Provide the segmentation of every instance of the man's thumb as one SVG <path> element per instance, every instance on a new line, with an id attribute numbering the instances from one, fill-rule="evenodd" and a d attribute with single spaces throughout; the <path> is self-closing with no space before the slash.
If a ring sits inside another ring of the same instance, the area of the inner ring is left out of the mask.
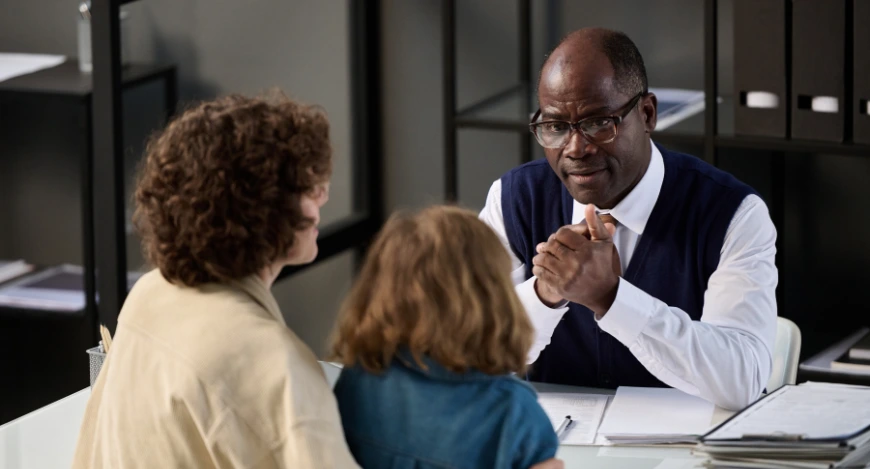
<path id="1" fill-rule="evenodd" d="M 616 230 L 613 226 L 609 229 L 599 217 L 595 211 L 595 208 L 591 203 L 586 206 L 585 216 L 590 235 L 591 240 L 596 241 L 602 241 L 611 240 L 613 232 L 611 230 Z"/>

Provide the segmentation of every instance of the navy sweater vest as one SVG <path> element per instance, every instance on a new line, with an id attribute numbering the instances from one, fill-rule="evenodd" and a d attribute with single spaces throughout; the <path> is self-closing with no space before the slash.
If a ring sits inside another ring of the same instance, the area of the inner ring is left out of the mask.
<path id="1" fill-rule="evenodd" d="M 701 317 L 708 280 L 718 265 L 726 231 L 739 205 L 753 190 L 730 175 L 692 156 L 671 152 L 659 147 L 663 157 L 665 170 L 661 192 L 623 277 L 627 281 L 670 306 L 680 308 L 697 321 Z M 583 386 L 614 388 L 620 386 L 665 386 L 645 369 L 624 345 L 598 327 L 592 312 L 579 304 L 569 303 L 569 310 L 555 330 L 550 343 L 530 368 L 528 378 L 533 381 Z M 531 277 L 532 262 L 537 244 L 544 241 L 561 227 L 572 223 L 573 199 L 546 161 L 542 159 L 515 168 L 502 177 L 502 208 L 505 226 L 511 249 L 525 265 L 527 279 Z"/>

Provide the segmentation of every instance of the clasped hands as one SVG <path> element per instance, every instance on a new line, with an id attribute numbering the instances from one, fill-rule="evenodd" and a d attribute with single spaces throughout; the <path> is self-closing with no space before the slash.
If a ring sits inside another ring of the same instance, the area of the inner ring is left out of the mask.
<path id="1" fill-rule="evenodd" d="M 615 227 L 611 222 L 606 224 L 597 216 L 594 205 L 588 204 L 585 213 L 586 225 L 568 225 L 562 227 L 545 242 L 536 246 L 537 255 L 533 259 L 532 273 L 537 277 L 535 288 L 540 299 L 549 306 L 554 306 L 566 300 L 583 305 L 592 310 L 599 319 L 609 310 L 615 299 L 621 273 L 620 259 L 613 242 Z"/>

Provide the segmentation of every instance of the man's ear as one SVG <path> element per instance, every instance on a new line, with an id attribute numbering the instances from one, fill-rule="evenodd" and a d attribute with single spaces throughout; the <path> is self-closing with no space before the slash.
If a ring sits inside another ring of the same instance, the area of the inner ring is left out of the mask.
<path id="1" fill-rule="evenodd" d="M 655 129 L 657 121 L 657 98 L 654 93 L 649 93 L 641 98 L 641 116 L 644 121 L 646 133 L 652 133 Z"/>

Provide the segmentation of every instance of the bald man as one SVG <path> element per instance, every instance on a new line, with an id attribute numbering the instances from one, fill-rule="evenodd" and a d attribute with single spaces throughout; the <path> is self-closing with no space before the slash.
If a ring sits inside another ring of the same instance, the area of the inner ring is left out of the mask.
<path id="1" fill-rule="evenodd" d="M 541 71 L 538 92 L 539 109 L 529 125 L 547 157 L 513 169 L 493 184 L 480 217 L 495 229 L 513 256 L 514 282 L 536 330 L 536 340 L 529 356 L 531 381 L 610 388 L 621 386 L 670 386 L 701 397 L 729 410 L 743 408 L 761 395 L 771 372 L 772 350 L 776 333 L 775 290 L 779 276 L 774 262 L 776 232 L 766 206 L 754 190 L 731 176 L 695 157 L 670 151 L 650 140 L 656 125 L 656 96 L 648 91 L 644 61 L 633 42 L 622 33 L 593 27 L 569 34 L 548 58 Z"/>

